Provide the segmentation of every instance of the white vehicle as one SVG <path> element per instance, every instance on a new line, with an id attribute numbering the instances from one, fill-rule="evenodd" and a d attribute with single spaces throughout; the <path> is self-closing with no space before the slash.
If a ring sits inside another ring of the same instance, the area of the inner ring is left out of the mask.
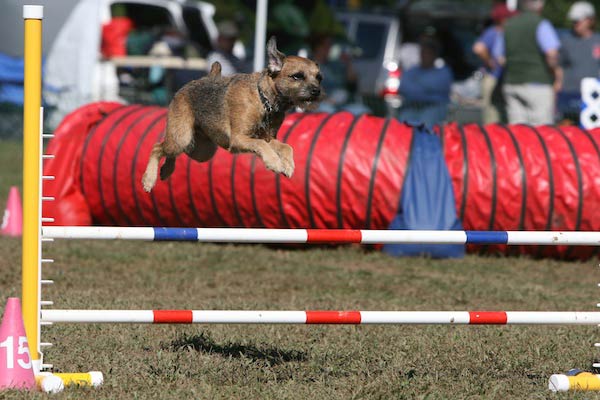
<path id="1" fill-rule="evenodd" d="M 131 61 L 103 57 L 101 51 L 102 27 L 116 15 L 125 16 L 132 21 L 137 31 L 176 32 L 196 49 L 196 57 L 201 61 L 214 47 L 218 34 L 216 25 L 213 19 L 215 8 L 212 4 L 200 1 L 181 0 L 36 0 L 35 3 L 44 6 L 43 54 L 44 58 L 44 99 L 47 110 L 54 110 L 50 127 L 59 122 L 65 114 L 86 103 L 101 100 L 124 100 L 120 93 L 121 83 L 117 75 L 117 68 Z M 31 2 L 27 0 L 8 0 L 8 4 L 3 4 L 3 13 L 0 17 L 0 52 L 16 59 L 23 57 L 22 20 L 22 6 Z M 148 59 L 136 66 L 149 68 L 153 61 Z M 202 62 L 190 62 L 194 68 L 205 67 Z M 180 68 L 181 62 L 165 65 Z M 239 52 L 243 48 L 240 43 L 235 49 Z M 203 71 L 196 71 L 196 77 Z"/>
<path id="2" fill-rule="evenodd" d="M 348 39 L 356 49 L 353 53 L 353 66 L 360 77 L 357 90 L 370 107 L 376 105 L 368 99 L 372 97 L 381 98 L 393 104 L 397 103 L 397 91 L 399 84 L 399 67 L 397 63 L 400 54 L 402 38 L 399 19 L 392 15 L 358 12 L 337 12 L 336 16 L 346 29 Z"/>

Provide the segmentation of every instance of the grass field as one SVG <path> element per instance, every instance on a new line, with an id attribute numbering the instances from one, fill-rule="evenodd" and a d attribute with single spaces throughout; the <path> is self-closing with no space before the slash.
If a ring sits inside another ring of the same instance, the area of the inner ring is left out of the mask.
<path id="1" fill-rule="evenodd" d="M 598 327 L 496 326 L 383 326 L 193 325 L 64 325 L 43 328 L 42 339 L 55 344 L 45 352 L 45 361 L 54 364 L 56 371 L 103 371 L 106 384 L 97 390 L 71 389 L 52 397 L 58 399 L 216 399 L 537 399 L 596 398 L 588 394 L 551 394 L 547 388 L 548 376 L 575 368 L 588 369 L 597 354 L 592 346 L 600 337 Z M 594 310 L 599 297 L 600 272 L 596 260 L 582 262 L 470 256 L 460 260 L 435 260 L 424 258 L 393 258 L 357 247 L 281 249 L 255 245 L 226 245 L 89 241 L 58 241 L 44 245 L 43 256 L 57 261 L 44 269 L 43 278 L 56 280 L 54 285 L 43 290 L 43 299 L 53 300 L 56 308 L 169 309 L 173 308 L 302 310 L 307 309 L 412 310 Z M 20 294 L 20 240 L 0 237 L 0 301 Z M 20 144 L 0 141 L 0 204 L 3 209 L 9 185 L 20 183 Z M 4 391 L 0 398 L 17 399 L 47 396 Z"/>

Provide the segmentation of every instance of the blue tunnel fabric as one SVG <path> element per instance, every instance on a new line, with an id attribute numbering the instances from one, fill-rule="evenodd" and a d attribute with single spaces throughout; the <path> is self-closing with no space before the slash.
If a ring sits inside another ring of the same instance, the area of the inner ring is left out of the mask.
<path id="1" fill-rule="evenodd" d="M 390 223 L 389 229 L 404 230 L 463 230 L 462 224 L 456 213 L 455 200 L 449 172 L 444 159 L 441 143 L 438 137 L 422 126 L 415 126 L 410 158 L 397 214 Z M 436 258 L 459 258 L 465 255 L 465 245 L 392 244 L 383 246 L 383 251 L 394 256 L 411 256 L 424 255 Z"/>

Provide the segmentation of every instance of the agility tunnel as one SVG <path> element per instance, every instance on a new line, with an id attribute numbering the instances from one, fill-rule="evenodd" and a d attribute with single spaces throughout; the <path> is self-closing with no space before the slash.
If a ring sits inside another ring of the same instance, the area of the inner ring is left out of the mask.
<path id="1" fill-rule="evenodd" d="M 43 195 L 58 201 L 44 203 L 44 215 L 54 219 L 44 225 L 80 225 L 197 227 L 247 227 L 337 229 L 387 229 L 398 212 L 405 178 L 413 160 L 413 141 L 417 128 L 396 120 L 364 115 L 357 117 L 347 113 L 290 114 L 283 123 L 277 138 L 293 146 L 296 169 L 293 177 L 289 179 L 266 170 L 261 160 L 250 154 L 233 155 L 220 149 L 210 162 L 198 163 L 184 156 L 178 157 L 175 172 L 169 180 L 157 183 L 151 194 L 144 193 L 140 182 L 152 145 L 164 135 L 167 110 L 159 107 L 100 102 L 87 105 L 68 115 L 56 130 L 46 152 L 55 158 L 45 161 L 43 175 L 55 178 L 44 183 Z M 576 127 L 476 125 L 449 124 L 437 129 L 454 195 L 455 211 L 465 230 L 600 231 L 600 131 L 585 131 Z M 570 258 L 588 258 L 596 251 L 592 247 L 540 246 L 494 246 L 469 247 L 469 250 Z"/>

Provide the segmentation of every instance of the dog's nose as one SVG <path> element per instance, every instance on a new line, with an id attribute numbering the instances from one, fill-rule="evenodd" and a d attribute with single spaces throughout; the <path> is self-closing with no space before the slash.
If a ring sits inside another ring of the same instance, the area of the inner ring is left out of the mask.
<path id="1" fill-rule="evenodd" d="M 310 94 L 315 97 L 320 95 L 321 91 L 320 87 L 314 86 L 310 88 Z"/>

